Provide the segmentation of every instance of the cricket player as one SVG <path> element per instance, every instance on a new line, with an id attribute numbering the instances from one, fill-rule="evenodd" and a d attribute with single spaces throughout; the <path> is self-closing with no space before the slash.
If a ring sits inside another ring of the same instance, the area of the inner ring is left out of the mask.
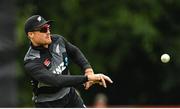
<path id="1" fill-rule="evenodd" d="M 26 54 L 24 58 L 24 65 L 26 70 L 28 74 L 31 78 L 33 89 L 33 100 L 36 107 L 76 107 L 81 108 L 85 107 L 82 99 L 76 92 L 74 86 L 80 85 L 84 84 L 86 90 L 95 83 L 99 83 L 100 84 L 107 88 L 106 81 L 112 83 L 112 80 L 107 76 L 103 74 L 94 74 L 93 70 L 91 66 L 88 61 L 80 50 L 75 46 L 66 40 L 63 36 L 56 34 L 50 34 L 51 23 L 54 21 L 48 20 L 48 21 L 39 15 L 33 15 L 26 20 L 25 25 L 25 32 L 27 36 L 31 43 L 29 49 Z M 68 69 L 69 65 L 69 61 L 70 59 L 74 62 L 81 68 L 85 75 L 71 75 Z"/>

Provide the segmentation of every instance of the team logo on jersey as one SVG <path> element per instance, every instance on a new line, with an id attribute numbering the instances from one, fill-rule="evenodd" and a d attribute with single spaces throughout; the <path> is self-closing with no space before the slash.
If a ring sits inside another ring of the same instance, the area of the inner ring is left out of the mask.
<path id="1" fill-rule="evenodd" d="M 53 69 L 53 73 L 56 74 L 62 74 L 62 73 L 66 68 L 65 64 L 64 63 L 63 61 L 62 63 L 58 65 L 55 69 L 54 71 Z"/>
<path id="2" fill-rule="evenodd" d="M 59 43 L 56 47 L 56 53 L 59 54 L 60 54 Z"/>
<path id="3" fill-rule="evenodd" d="M 41 17 L 40 15 L 37 19 L 39 22 L 41 21 Z"/>
<path id="4" fill-rule="evenodd" d="M 48 57 L 46 60 L 45 58 L 44 65 L 48 67 L 49 66 L 51 62 L 50 61 Z"/>

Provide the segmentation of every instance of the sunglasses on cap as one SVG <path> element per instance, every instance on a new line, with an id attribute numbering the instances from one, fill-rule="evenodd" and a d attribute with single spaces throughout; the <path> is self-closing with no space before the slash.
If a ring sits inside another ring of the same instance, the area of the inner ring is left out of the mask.
<path id="1" fill-rule="evenodd" d="M 33 29 L 33 31 L 38 31 L 42 33 L 47 33 L 48 31 L 49 29 L 50 31 L 50 25 L 48 24 L 46 24 L 38 28 Z"/>

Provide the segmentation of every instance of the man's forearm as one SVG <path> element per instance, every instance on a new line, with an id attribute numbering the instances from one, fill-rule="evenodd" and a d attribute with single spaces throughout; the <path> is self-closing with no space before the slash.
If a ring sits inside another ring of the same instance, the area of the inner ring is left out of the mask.
<path id="1" fill-rule="evenodd" d="M 45 68 L 40 64 L 34 63 L 27 63 L 25 66 L 26 70 L 30 76 L 34 78 L 36 80 L 45 84 L 57 87 L 61 87 L 72 86 L 79 85 L 85 83 L 87 81 L 87 77 L 83 75 L 67 75 L 55 74 L 51 72 Z"/>

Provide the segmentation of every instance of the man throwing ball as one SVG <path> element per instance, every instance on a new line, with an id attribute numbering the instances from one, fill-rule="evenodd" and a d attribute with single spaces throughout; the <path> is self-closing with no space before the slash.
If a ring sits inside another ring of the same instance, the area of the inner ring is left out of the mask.
<path id="1" fill-rule="evenodd" d="M 95 83 L 97 83 L 106 87 L 106 81 L 112 83 L 112 80 L 107 76 L 103 74 L 94 74 L 93 70 L 91 66 L 83 54 L 78 48 L 67 41 L 64 37 L 57 34 L 50 34 L 50 30 L 52 21 L 50 20 L 46 20 L 39 15 L 33 15 L 26 20 L 25 25 L 25 32 L 28 38 L 31 42 L 29 49 L 26 54 L 24 58 L 24 65 L 26 70 L 28 74 L 31 78 L 33 89 L 33 100 L 36 107 L 77 107 L 81 108 L 85 107 L 84 103 L 80 96 L 76 92 L 73 86 L 84 84 L 86 90 Z M 69 63 L 69 59 L 73 60 L 82 70 L 86 74 L 82 75 L 71 75 L 68 69 Z"/>

